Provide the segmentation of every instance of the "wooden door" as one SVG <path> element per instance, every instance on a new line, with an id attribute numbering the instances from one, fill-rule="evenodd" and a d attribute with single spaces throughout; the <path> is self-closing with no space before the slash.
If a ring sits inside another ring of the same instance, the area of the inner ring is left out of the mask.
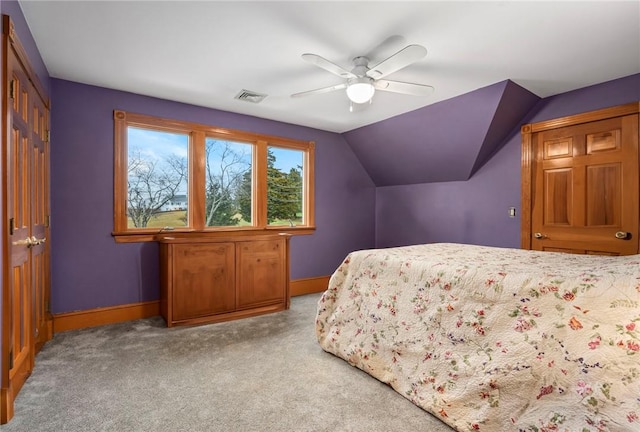
<path id="1" fill-rule="evenodd" d="M 2 352 L 2 386 L 0 394 L 0 421 L 5 424 L 13 415 L 13 401 L 33 368 L 35 355 L 45 342 L 52 337 L 52 320 L 48 309 L 50 280 L 49 269 L 48 225 L 49 211 L 49 181 L 48 104 L 43 97 L 44 93 L 28 63 L 23 50 L 17 40 L 11 23 L 7 16 L 3 16 L 3 114 L 3 124 L 2 157 L 6 178 L 2 191 L 4 206 L 3 220 L 4 224 L 6 258 L 3 262 Z"/>
<path id="2" fill-rule="evenodd" d="M 617 255 L 638 254 L 639 191 L 638 186 L 638 113 L 533 133 L 532 141 L 535 156 L 531 231 L 531 248 L 535 250 L 558 251 L 576 253 Z"/>

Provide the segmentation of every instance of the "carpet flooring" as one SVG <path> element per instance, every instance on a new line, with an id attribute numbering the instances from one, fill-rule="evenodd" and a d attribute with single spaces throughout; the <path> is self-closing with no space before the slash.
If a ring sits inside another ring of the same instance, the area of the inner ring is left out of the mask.
<path id="1" fill-rule="evenodd" d="M 321 350 L 315 338 L 314 322 L 318 293 L 293 298 L 291 310 L 263 316 L 205 326 L 166 328 L 164 321 L 158 317 L 56 334 L 37 356 L 35 369 L 16 399 L 14 420 L 0 428 L 1 432 L 192 431 L 405 431 L 451 432 L 450 428 L 385 385 L 342 360 Z"/>

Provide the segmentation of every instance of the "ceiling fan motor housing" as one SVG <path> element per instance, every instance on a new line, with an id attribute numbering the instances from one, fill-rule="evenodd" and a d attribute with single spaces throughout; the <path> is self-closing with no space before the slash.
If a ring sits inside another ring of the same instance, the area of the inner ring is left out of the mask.
<path id="1" fill-rule="evenodd" d="M 369 59 L 363 56 L 353 58 L 353 62 L 355 66 L 351 72 L 358 77 L 364 77 L 367 75 Z"/>

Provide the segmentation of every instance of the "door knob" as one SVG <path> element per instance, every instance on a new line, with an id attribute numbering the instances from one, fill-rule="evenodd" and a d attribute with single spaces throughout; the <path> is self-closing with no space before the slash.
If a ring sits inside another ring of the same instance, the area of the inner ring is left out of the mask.
<path id="1" fill-rule="evenodd" d="M 32 236 L 31 239 L 32 245 L 39 245 L 45 243 L 46 239 L 46 237 L 40 238 L 39 239 L 34 236 Z"/>
<path id="2" fill-rule="evenodd" d="M 46 239 L 46 237 L 41 238 L 39 239 L 34 236 L 30 236 L 32 237 L 27 237 L 24 239 L 18 240 L 11 243 L 16 246 L 20 246 L 24 245 L 28 247 L 29 248 L 45 243 Z"/>
<path id="3" fill-rule="evenodd" d="M 33 246 L 33 242 L 32 238 L 28 237 L 27 238 L 20 240 L 19 240 L 12 242 L 13 245 L 18 246 L 26 245 L 29 248 Z"/>
<path id="4" fill-rule="evenodd" d="M 619 231 L 615 233 L 615 237 L 618 239 L 624 239 L 628 238 L 629 234 L 628 232 L 620 231 Z"/>
<path id="5" fill-rule="evenodd" d="M 533 234 L 536 239 L 541 239 L 545 237 L 542 233 L 538 232 L 537 232 Z"/>

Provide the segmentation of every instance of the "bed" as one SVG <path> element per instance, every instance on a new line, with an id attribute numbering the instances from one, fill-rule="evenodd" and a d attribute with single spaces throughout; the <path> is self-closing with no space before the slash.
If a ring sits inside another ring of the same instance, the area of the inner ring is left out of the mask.
<path id="1" fill-rule="evenodd" d="M 319 299 L 316 320 L 316 334 L 321 347 L 390 386 L 409 400 L 459 431 L 640 431 L 640 255 L 618 257 L 579 255 L 444 243 L 357 251 L 349 254 L 331 277 L 328 288 Z"/>

